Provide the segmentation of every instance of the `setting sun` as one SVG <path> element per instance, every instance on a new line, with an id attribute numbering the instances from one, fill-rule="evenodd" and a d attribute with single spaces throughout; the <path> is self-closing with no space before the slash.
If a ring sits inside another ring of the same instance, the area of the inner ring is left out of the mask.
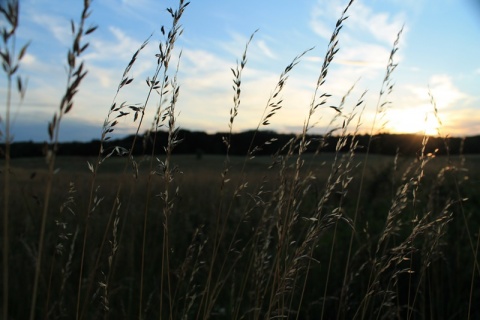
<path id="1" fill-rule="evenodd" d="M 392 133 L 414 133 L 432 135 L 437 135 L 438 131 L 441 126 L 434 114 L 432 106 L 427 105 L 414 108 L 407 108 L 395 110 L 388 110 L 386 117 L 388 121 L 385 128 Z"/>

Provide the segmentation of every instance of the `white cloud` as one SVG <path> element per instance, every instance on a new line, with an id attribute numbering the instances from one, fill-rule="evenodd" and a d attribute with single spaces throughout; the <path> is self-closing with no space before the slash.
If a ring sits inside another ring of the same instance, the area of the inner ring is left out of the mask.
<path id="1" fill-rule="evenodd" d="M 367 1 L 355 1 L 347 13 L 348 19 L 343 22 L 343 28 L 340 32 L 338 47 L 339 51 L 332 62 L 323 90 L 337 97 L 342 97 L 355 81 L 359 80 L 353 93 L 357 95 L 366 88 L 374 92 L 366 97 L 370 107 L 375 106 L 379 87 L 383 78 L 393 44 L 402 25 L 404 14 L 402 10 L 395 12 L 383 11 L 379 9 L 375 11 L 373 6 L 369 6 Z M 319 0 L 313 8 L 310 23 L 312 30 L 317 34 L 329 40 L 336 22 L 340 17 L 348 1 L 333 0 L 335 1 Z M 401 52 L 397 52 L 394 59 L 396 63 L 402 60 Z M 306 58 L 312 62 L 323 62 L 323 58 Z"/>
<path id="2" fill-rule="evenodd" d="M 373 43 L 364 42 L 364 43 L 359 42 L 355 41 L 353 44 L 347 45 L 343 49 L 341 45 L 338 53 L 338 57 L 334 59 L 334 63 L 344 64 L 349 65 L 366 66 L 374 68 L 378 68 L 385 69 L 388 61 L 387 60 L 390 54 L 390 50 L 384 46 Z"/>
<path id="3" fill-rule="evenodd" d="M 431 93 L 436 102 L 437 107 L 440 109 L 455 108 L 458 104 L 467 100 L 471 99 L 471 97 L 465 93 L 461 92 L 459 88 L 455 86 L 451 77 L 447 75 L 443 74 L 434 75 L 430 78 L 429 85 Z M 428 87 L 420 88 L 417 86 L 408 86 L 412 93 L 421 101 L 425 101 L 429 102 L 430 98 L 428 94 Z"/>
<path id="4" fill-rule="evenodd" d="M 182 87 L 179 102 L 179 108 L 182 112 L 179 122 L 188 124 L 188 127 L 199 128 L 209 131 L 224 131 L 228 129 L 227 125 L 230 108 L 234 106 L 232 99 L 233 95 L 232 84 L 233 75 L 230 69 L 234 65 L 217 55 L 203 50 L 184 50 L 183 61 L 180 71 L 179 80 Z M 242 87 L 241 102 L 238 118 L 235 122 L 234 129 L 239 130 L 251 129 L 260 121 L 260 117 L 271 90 L 273 90 L 275 83 L 278 79 L 278 75 L 257 69 L 251 66 L 243 69 L 241 89 Z M 225 124 L 223 128 L 218 127 L 218 123 Z M 201 119 L 202 125 L 198 120 Z"/>
<path id="5" fill-rule="evenodd" d="M 263 54 L 269 58 L 274 59 L 278 58 L 276 56 L 267 45 L 265 41 L 263 40 L 258 40 L 256 43 L 258 47 Z"/>
<path id="6" fill-rule="evenodd" d="M 350 38 L 354 39 L 370 37 L 380 42 L 384 45 L 391 46 L 403 24 L 405 20 L 405 13 L 401 11 L 394 14 L 389 12 L 376 12 L 370 7 L 357 0 L 349 9 L 347 13 L 348 19 L 343 22 L 344 28 L 340 34 L 345 34 Z M 340 17 L 345 5 L 344 1 L 334 0 L 319 0 L 313 7 L 311 16 L 310 25 L 312 29 L 315 33 L 328 40 L 331 36 L 336 22 Z"/>
<path id="7" fill-rule="evenodd" d="M 268 35 L 264 35 L 260 32 L 254 35 L 252 40 L 249 45 L 247 53 L 247 57 L 263 58 L 267 58 L 269 60 L 277 60 L 278 58 L 274 52 L 269 45 L 267 39 L 269 40 Z M 241 59 L 241 55 L 243 54 L 246 45 L 249 40 L 250 35 L 241 34 L 236 32 L 229 32 L 230 39 L 221 41 L 216 43 L 215 45 L 231 55 L 235 59 Z"/>
<path id="8" fill-rule="evenodd" d="M 387 45 L 391 46 L 395 40 L 399 31 L 401 28 L 405 20 L 405 14 L 401 12 L 394 15 L 386 12 L 374 12 L 373 9 L 359 2 L 353 5 L 352 10 L 346 23 L 349 29 L 356 32 L 366 32 L 371 35 L 377 40 Z"/>
<path id="9" fill-rule="evenodd" d="M 444 105 L 445 107 L 450 106 L 461 100 L 467 99 L 469 96 L 458 89 L 453 82 L 451 78 L 447 75 L 435 75 L 430 78 L 431 89 L 434 96 L 438 100 L 437 104 L 440 103 Z"/>
<path id="10" fill-rule="evenodd" d="M 197 49 L 184 49 L 182 56 L 182 67 L 185 67 L 188 71 L 188 75 L 195 75 L 201 73 L 214 71 L 215 72 L 221 71 L 230 70 L 231 64 L 225 60 L 221 57 L 205 50 Z"/>
<path id="11" fill-rule="evenodd" d="M 23 58 L 22 57 L 21 63 L 28 67 L 29 66 L 33 65 L 37 62 L 37 58 L 33 55 L 28 53 L 26 53 Z"/>
<path id="12" fill-rule="evenodd" d="M 141 25 L 141 26 L 145 33 L 147 35 L 154 31 L 158 30 L 165 21 L 170 21 L 170 14 L 166 12 L 165 7 L 167 6 L 164 1 L 150 0 L 120 0 L 122 1 L 114 0 L 103 0 L 98 4 L 109 11 L 113 17 L 120 18 L 125 21 L 127 25 L 131 25 L 134 29 L 136 24 Z"/>
<path id="13" fill-rule="evenodd" d="M 70 23 L 67 19 L 56 16 L 43 13 L 37 13 L 30 17 L 34 22 L 48 29 L 49 31 L 55 38 L 58 41 L 63 45 L 69 45 L 71 42 L 72 36 L 71 34 Z"/>
<path id="14" fill-rule="evenodd" d="M 130 61 L 133 55 L 140 47 L 143 42 L 129 36 L 117 27 L 110 26 L 108 29 L 111 36 L 110 38 L 100 37 L 92 39 L 88 50 L 84 57 L 87 63 L 87 67 L 90 71 L 90 75 L 98 81 L 98 84 L 105 88 L 111 88 L 111 91 L 115 90 L 121 79 L 122 74 Z M 155 51 L 159 48 L 151 41 L 140 53 L 131 70 L 129 76 L 136 78 L 141 77 L 145 79 L 154 72 L 156 65 Z"/>
<path id="15" fill-rule="evenodd" d="M 120 81 L 120 70 L 116 71 L 116 70 L 109 69 L 93 66 L 89 66 L 88 68 L 89 72 L 89 76 L 97 80 L 102 88 L 112 88 L 116 84 Z"/>
<path id="16" fill-rule="evenodd" d="M 341 6 L 343 5 L 343 1 L 337 0 L 318 0 L 316 4 L 313 6 L 312 11 L 310 22 L 310 26 L 315 33 L 322 37 L 326 39 L 330 38 L 332 34 L 335 21 L 339 18 L 343 9 Z"/>
<path id="17" fill-rule="evenodd" d="M 179 82 L 181 86 L 178 108 L 181 112 L 178 122 L 180 126 L 212 132 L 228 130 L 229 109 L 233 106 L 232 73 L 229 68 L 235 67 L 235 63 L 210 51 L 185 49 L 183 53 L 179 76 Z M 250 62 L 243 71 L 242 82 L 241 104 L 238 116 L 234 124 L 234 130 L 239 131 L 255 128 L 260 121 L 269 97 L 278 81 L 281 69 L 277 72 L 267 71 L 263 63 L 257 68 L 256 60 Z M 292 73 L 281 95 L 284 100 L 284 107 L 274 116 L 268 129 L 278 130 L 282 128 L 291 127 L 303 122 L 307 114 L 310 101 L 316 79 L 308 83 L 304 74 L 300 76 Z M 251 57 L 258 57 L 253 52 Z M 252 43 L 252 50 L 256 45 Z"/>
<path id="18" fill-rule="evenodd" d="M 98 37 L 91 39 L 90 47 L 86 54 L 84 55 L 85 59 L 90 60 L 95 63 L 100 61 L 105 62 L 118 61 L 122 60 L 128 63 L 127 59 L 129 60 L 133 54 L 140 46 L 142 42 L 126 35 L 125 32 L 117 27 L 111 26 L 108 28 L 109 32 L 109 36 L 113 36 L 113 38 L 109 37 L 108 40 L 102 39 Z"/>

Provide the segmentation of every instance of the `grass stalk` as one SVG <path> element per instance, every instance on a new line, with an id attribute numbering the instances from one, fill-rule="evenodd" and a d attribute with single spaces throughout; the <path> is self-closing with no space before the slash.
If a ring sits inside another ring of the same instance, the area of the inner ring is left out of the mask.
<path id="1" fill-rule="evenodd" d="M 473 303 L 473 299 L 475 284 L 475 272 L 476 266 L 475 262 L 473 268 L 472 272 L 470 288 L 469 300 L 468 309 L 468 319 L 471 319 L 472 309 Z M 477 239 L 476 248 L 474 256 L 474 261 L 478 261 L 478 253 L 480 245 L 480 228 L 477 232 Z"/>
<path id="2" fill-rule="evenodd" d="M 5 149 L 2 153 L 4 154 L 5 160 L 3 168 L 4 179 L 3 202 L 3 225 L 2 232 L 3 230 L 2 263 L 3 292 L 2 303 L 2 312 L 4 320 L 9 317 L 9 274 L 10 238 L 9 234 L 10 230 L 10 222 L 9 218 L 10 212 L 10 199 L 11 195 L 10 191 L 11 157 L 11 145 L 12 141 L 11 128 L 11 122 L 13 79 L 19 68 L 19 64 L 25 54 L 28 47 L 29 43 L 25 44 L 17 54 L 16 49 L 16 34 L 19 23 L 19 17 L 20 9 L 18 0 L 8 0 L 0 4 L 0 16 L 4 16 L 6 23 L 1 26 L 2 42 L 0 49 L 0 53 L 3 69 L 6 74 L 7 82 L 5 105 L 5 132 L 3 133 L 5 141 Z M 24 80 L 19 76 L 17 78 L 17 87 L 21 103 L 25 95 L 26 89 Z"/>
<path id="3" fill-rule="evenodd" d="M 75 27 L 72 20 L 72 32 L 74 39 L 72 47 L 68 54 L 68 69 L 67 88 L 59 106 L 59 114 L 55 113 L 52 122 L 49 123 L 49 133 L 51 149 L 47 150 L 48 173 L 45 191 L 43 211 L 41 217 L 40 234 L 38 244 L 38 256 L 36 264 L 32 298 L 30 310 L 30 320 L 35 319 L 36 303 L 38 292 L 38 287 L 43 256 L 47 217 L 49 209 L 49 202 L 51 198 L 52 186 L 54 177 L 55 159 L 58 146 L 58 141 L 61 121 L 64 115 L 68 113 L 73 106 L 73 99 L 77 91 L 79 86 L 87 72 L 83 70 L 83 61 L 77 68 L 76 59 L 87 49 L 88 44 L 81 44 L 82 37 L 92 33 L 97 27 L 90 27 L 85 30 L 85 23 L 90 14 L 89 10 L 90 6 L 90 0 L 85 0 L 83 9 L 77 32 L 75 32 Z"/>
<path id="4" fill-rule="evenodd" d="M 394 62 L 394 58 L 395 54 L 398 50 L 398 45 L 403 29 L 403 27 L 398 33 L 389 57 L 386 71 L 378 97 L 374 118 L 371 125 L 368 143 L 367 143 L 364 160 L 363 159 L 362 171 L 360 175 L 359 189 L 357 193 L 356 206 L 354 211 L 353 222 L 354 228 L 351 235 L 347 252 L 347 258 L 345 266 L 344 277 L 342 288 L 346 287 L 347 283 L 347 279 L 349 272 L 349 266 L 352 253 L 354 239 L 355 237 L 355 230 L 364 187 L 365 175 L 369 157 L 373 136 L 376 129 L 378 116 L 385 110 L 385 106 L 390 102 L 386 101 L 382 102 L 385 97 L 385 94 L 390 94 L 393 89 L 393 85 L 391 82 L 391 77 L 393 72 L 397 66 Z M 339 304 L 339 310 L 343 310 L 344 294 L 344 290 L 342 289 Z M 339 312 L 336 320 L 340 319 L 341 312 Z"/>
<path id="5" fill-rule="evenodd" d="M 12 80 L 12 76 L 9 72 L 7 75 L 7 88 L 6 105 L 5 128 L 5 162 L 3 170 L 4 178 L 4 190 L 3 195 L 4 199 L 3 216 L 3 255 L 2 259 L 3 265 L 3 318 L 8 319 L 9 293 L 9 240 L 9 211 L 10 203 L 9 205 L 10 193 L 10 143 L 10 116 L 11 102 Z M 14 51 L 14 40 L 11 47 Z"/>

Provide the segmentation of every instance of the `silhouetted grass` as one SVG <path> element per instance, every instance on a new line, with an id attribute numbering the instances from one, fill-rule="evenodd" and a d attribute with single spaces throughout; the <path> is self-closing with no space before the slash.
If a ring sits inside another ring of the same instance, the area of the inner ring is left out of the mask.
<path id="1" fill-rule="evenodd" d="M 189 3 L 180 0 L 177 9 L 167 9 L 173 19 L 170 28 L 160 27 L 162 37 L 143 105 L 117 102 L 117 94 L 135 80 L 129 73 L 139 54 L 151 39 L 145 41 L 132 57 L 121 77 L 111 105 L 107 107 L 98 156 L 90 158 L 56 157 L 60 121 L 73 106 L 73 100 L 86 74 L 84 64 L 76 62 L 87 48 L 81 40 L 96 29 L 86 26 L 90 2 L 86 0 L 79 24 L 70 26 L 74 40 L 68 55 L 68 85 L 57 112 L 48 126 L 50 137 L 43 159 L 10 159 L 9 117 L 12 88 L 13 65 L 21 60 L 25 47 L 17 54 L 9 42 L 15 35 L 18 2 L 11 0 L 1 11 L 9 22 L 4 28 L 2 57 L 8 81 L 5 122 L 5 158 L 2 162 L 2 255 L 3 263 L 2 314 L 4 319 L 153 319 L 263 319 L 267 318 L 316 319 L 405 319 L 478 318 L 480 314 L 476 302 L 480 297 L 478 282 L 479 204 L 477 156 L 441 156 L 428 152 L 428 135 L 419 142 L 417 157 L 373 155 L 369 153 L 373 135 L 382 128 L 381 120 L 388 107 L 400 31 L 393 46 L 379 94 L 376 120 L 371 126 L 368 144 L 359 145 L 365 93 L 353 98 L 355 83 L 348 89 L 337 105 L 330 105 L 331 96 L 324 88 L 330 66 L 341 46 L 339 35 L 353 1 L 349 2 L 334 28 L 305 118 L 302 132 L 283 145 L 272 139 L 261 141 L 254 135 L 245 156 L 239 157 L 230 155 L 236 118 L 242 111 L 242 71 L 248 67 L 248 47 L 255 35 L 250 38 L 233 72 L 233 104 L 225 119 L 229 129 L 223 139 L 227 151 L 225 156 L 175 155 L 175 147 L 182 143 L 178 135 L 176 103 L 181 96 L 181 80 L 176 77 L 181 64 L 181 54 L 175 50 L 175 43 L 182 33 L 181 18 Z M 163 148 L 138 156 L 133 153 L 134 140 L 129 148 L 115 146 L 108 141 L 122 118 L 130 119 L 137 124 L 137 138 L 155 145 L 159 129 L 169 133 Z M 290 72 L 312 48 L 294 57 L 271 88 L 265 88 L 267 103 L 255 132 L 269 125 L 282 106 L 282 93 Z M 326 109 L 336 110 L 323 140 L 317 141 L 309 134 L 315 126 L 314 118 Z M 145 118 L 145 107 L 153 96 L 160 102 L 152 120 Z M 337 136 L 334 152 L 324 153 L 328 136 Z M 268 157 L 256 155 L 266 144 L 279 150 Z M 138 135 L 144 122 L 151 124 L 149 132 Z M 308 146 L 319 145 L 317 152 L 306 154 Z M 178 56 L 178 65 L 171 64 L 173 56 Z M 367 153 L 357 154 L 358 148 L 366 148 Z M 25 94 L 21 81 L 17 92 Z M 439 132 L 448 147 L 448 139 Z M 432 96 L 432 108 L 437 112 Z"/>

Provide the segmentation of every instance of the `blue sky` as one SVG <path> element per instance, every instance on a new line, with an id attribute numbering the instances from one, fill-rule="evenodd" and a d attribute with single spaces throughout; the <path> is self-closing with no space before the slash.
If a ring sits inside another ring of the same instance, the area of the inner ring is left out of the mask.
<path id="1" fill-rule="evenodd" d="M 393 75 L 395 87 L 389 99 L 392 103 L 383 116 L 386 121 L 383 131 L 394 132 L 435 133 L 438 125 L 433 114 L 428 94 L 429 88 L 435 98 L 442 123 L 441 133 L 456 136 L 480 134 L 480 5 L 478 0 L 357 0 L 351 7 L 340 36 L 340 50 L 331 65 L 328 77 L 322 91 L 333 95 L 327 105 L 338 105 L 343 95 L 355 84 L 345 107 L 348 112 L 363 92 L 367 89 L 365 110 L 362 116 L 362 131 L 369 132 L 388 58 L 398 31 L 404 26 L 396 61 L 400 64 Z M 176 46 L 175 62 L 182 49 L 178 79 L 181 88 L 177 109 L 179 126 L 185 129 L 215 132 L 228 130 L 229 111 L 233 104 L 232 75 L 230 68 L 234 68 L 252 32 L 258 29 L 248 52 L 248 62 L 243 75 L 241 107 L 233 131 L 249 130 L 256 127 L 280 74 L 296 55 L 311 47 L 316 47 L 306 55 L 291 73 L 283 93 L 283 108 L 275 115 L 267 129 L 283 132 L 298 132 L 305 120 L 330 36 L 347 0 L 296 0 L 230 1 L 192 0 L 185 12 L 182 22 L 184 31 Z M 82 85 L 74 106 L 62 123 L 61 140 L 83 140 L 98 139 L 124 69 L 141 43 L 153 33 L 149 44 L 142 52 L 132 70 L 135 81 L 121 91 L 118 102 L 143 103 L 147 94 L 145 79 L 154 72 L 161 26 L 169 27 L 170 21 L 166 8 L 178 6 L 176 1 L 143 0 L 93 0 L 89 23 L 100 26 L 89 38 L 90 46 L 84 57 L 89 73 Z M 22 63 L 21 74 L 28 78 L 27 96 L 20 107 L 14 104 L 13 129 L 15 141 L 32 140 L 47 141 L 47 124 L 56 110 L 66 83 L 66 54 L 71 42 L 69 19 L 78 21 L 83 1 L 43 0 L 21 0 L 21 17 L 17 43 L 32 42 Z M 324 133 L 335 112 L 326 107 L 318 110 L 313 119 L 318 124 L 313 132 Z M 135 125 L 130 117 L 121 120 L 115 132 L 118 137 L 134 131 Z M 5 98 L 5 80 L 0 79 L 1 95 Z M 155 105 L 147 106 L 147 115 L 151 117 Z M 151 126 L 148 119 L 141 131 Z"/>

